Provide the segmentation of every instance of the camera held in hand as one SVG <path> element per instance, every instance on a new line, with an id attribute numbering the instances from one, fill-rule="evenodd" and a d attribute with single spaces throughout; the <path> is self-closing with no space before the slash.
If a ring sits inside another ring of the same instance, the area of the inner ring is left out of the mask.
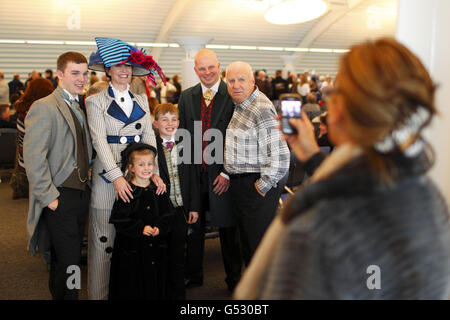
<path id="1" fill-rule="evenodd" d="M 281 128 L 283 133 L 289 135 L 296 134 L 297 130 L 289 123 L 289 118 L 301 118 L 301 113 L 302 99 L 299 94 L 292 93 L 290 94 L 284 94 L 280 95 L 280 100 L 281 124 Z"/>

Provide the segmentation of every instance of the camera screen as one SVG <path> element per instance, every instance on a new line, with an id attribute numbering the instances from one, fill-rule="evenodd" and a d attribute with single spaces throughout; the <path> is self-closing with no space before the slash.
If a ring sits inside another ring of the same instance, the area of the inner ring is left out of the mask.
<path id="1" fill-rule="evenodd" d="M 281 104 L 282 117 L 293 118 L 299 118 L 301 113 L 301 101 L 295 100 L 283 100 L 282 99 Z"/>

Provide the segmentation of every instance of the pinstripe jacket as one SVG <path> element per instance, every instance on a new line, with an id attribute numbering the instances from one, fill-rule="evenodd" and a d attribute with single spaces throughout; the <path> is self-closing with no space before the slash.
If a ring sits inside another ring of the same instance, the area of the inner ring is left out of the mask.
<path id="1" fill-rule="evenodd" d="M 142 142 L 156 147 L 155 135 L 152 127 L 148 102 L 142 96 L 134 95 L 130 92 L 133 102 L 133 109 L 129 119 L 115 101 L 113 91 L 110 86 L 108 89 L 101 92 L 86 99 L 86 106 L 93 147 L 95 148 L 97 155 L 94 164 L 92 175 L 92 184 L 91 207 L 98 209 L 112 209 L 115 195 L 112 182 L 123 175 L 121 168 L 121 151 L 125 149 L 128 144 L 132 142 Z"/>

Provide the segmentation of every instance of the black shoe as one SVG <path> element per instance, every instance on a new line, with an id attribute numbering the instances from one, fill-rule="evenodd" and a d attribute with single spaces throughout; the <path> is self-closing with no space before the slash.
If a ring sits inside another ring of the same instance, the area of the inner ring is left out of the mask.
<path id="1" fill-rule="evenodd" d="M 203 285 L 203 281 L 202 280 L 200 281 L 194 281 L 190 279 L 186 279 L 185 282 L 185 287 L 189 289 L 197 287 L 201 287 Z"/>

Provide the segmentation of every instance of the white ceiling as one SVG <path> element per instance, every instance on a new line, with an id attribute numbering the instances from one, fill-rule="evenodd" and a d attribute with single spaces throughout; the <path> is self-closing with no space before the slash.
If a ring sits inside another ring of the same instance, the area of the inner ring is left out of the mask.
<path id="1" fill-rule="evenodd" d="M 397 0 L 330 0 L 331 8 L 325 15 L 315 20 L 301 24 L 289 25 L 272 25 L 263 19 L 265 9 L 263 0 L 81 0 L 15 0 L 13 1 L 0 1 L 0 39 L 47 40 L 74 40 L 93 41 L 95 36 L 116 37 L 128 42 L 152 42 L 175 43 L 178 37 L 212 37 L 211 44 L 241 45 L 279 47 L 298 47 L 346 49 L 358 42 L 383 36 L 394 36 L 396 28 L 396 12 Z M 323 73 L 335 73 L 340 54 L 336 53 L 297 53 L 277 51 L 233 50 L 216 50 L 223 67 L 235 59 L 248 61 L 255 69 L 264 68 L 271 72 L 284 66 L 280 55 L 296 54 L 298 58 L 295 64 L 297 73 L 305 68 L 318 70 Z M 4 71 L 8 78 L 13 72 L 27 73 L 35 68 L 53 68 L 58 53 L 70 50 L 80 51 L 88 55 L 96 47 L 82 46 L 0 44 L 0 71 Z M 180 74 L 181 60 L 185 55 L 183 48 L 149 48 L 151 53 L 156 55 L 163 68 L 169 76 L 176 73 Z M 79 10 L 80 28 L 69 30 L 67 24 L 75 12 L 70 10 Z"/>

